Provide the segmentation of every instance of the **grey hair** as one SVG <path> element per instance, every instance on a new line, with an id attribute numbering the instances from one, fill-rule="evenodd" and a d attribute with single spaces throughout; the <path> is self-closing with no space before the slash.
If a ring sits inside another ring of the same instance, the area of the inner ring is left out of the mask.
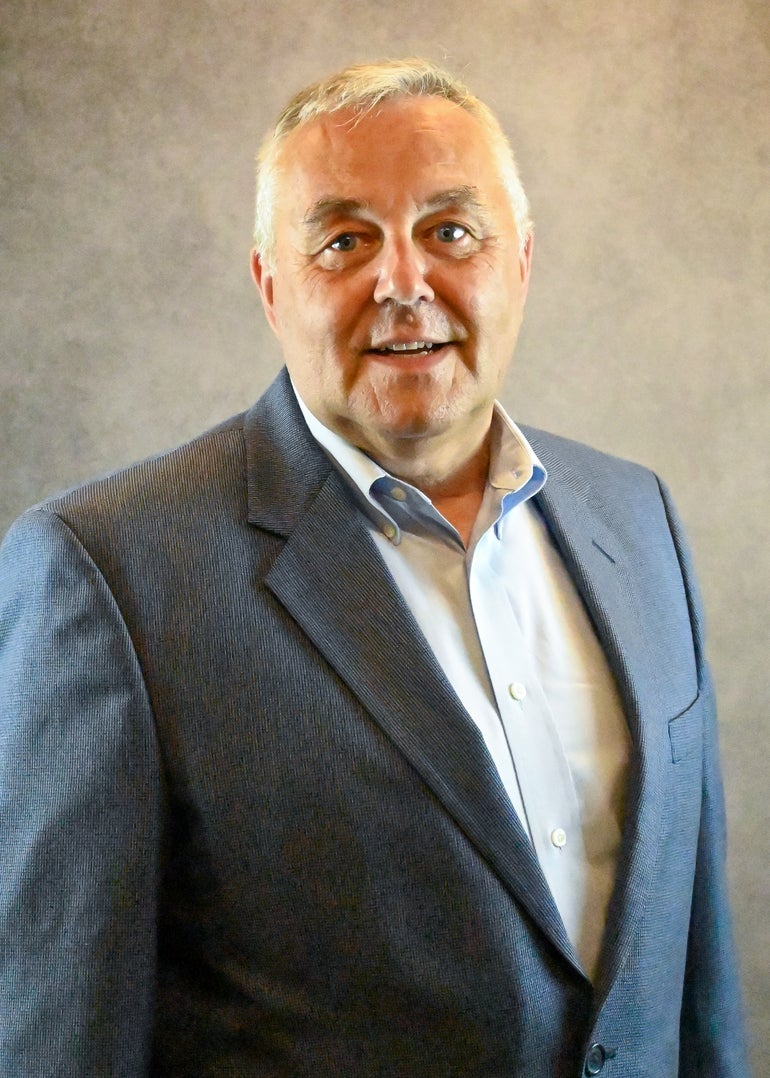
<path id="1" fill-rule="evenodd" d="M 274 218 L 275 195 L 279 170 L 278 160 L 283 143 L 293 130 L 320 116 L 349 109 L 363 115 L 387 100 L 413 96 L 437 96 L 455 104 L 472 114 L 486 131 L 496 157 L 502 181 L 511 201 L 520 248 L 524 248 L 532 230 L 529 203 L 520 179 L 513 151 L 495 115 L 486 104 L 471 94 L 463 84 L 448 72 L 427 60 L 416 58 L 351 66 L 305 88 L 292 98 L 262 142 L 257 158 L 257 172 L 254 241 L 255 249 L 267 266 L 272 266 L 275 253 Z"/>

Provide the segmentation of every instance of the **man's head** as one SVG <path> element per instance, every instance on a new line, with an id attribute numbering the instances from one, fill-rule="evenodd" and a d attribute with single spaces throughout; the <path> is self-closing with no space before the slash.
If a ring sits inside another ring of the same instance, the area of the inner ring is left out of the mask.
<path id="1" fill-rule="evenodd" d="M 529 277 L 531 236 L 528 207 L 507 142 L 491 112 L 449 76 L 422 60 L 352 68 L 296 96 L 261 149 L 253 272 L 270 323 L 279 338 L 290 373 L 302 397 L 318 419 L 406 478 L 452 471 L 480 448 L 488 433 L 494 401 L 517 339 Z"/>

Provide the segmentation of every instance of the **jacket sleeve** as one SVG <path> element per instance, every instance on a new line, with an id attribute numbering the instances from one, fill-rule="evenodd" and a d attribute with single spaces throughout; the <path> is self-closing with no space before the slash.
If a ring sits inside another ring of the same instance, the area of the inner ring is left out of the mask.
<path id="1" fill-rule="evenodd" d="M 14 525 L 0 550 L 0 960 L 0 1073 L 18 1078 L 132 1076 L 148 1073 L 154 999 L 156 910 L 160 853 L 162 788 L 152 714 L 136 656 L 118 607 L 100 572 L 71 530 L 55 514 L 35 509 Z"/>
<path id="2" fill-rule="evenodd" d="M 704 704 L 704 736 L 701 816 L 688 942 L 687 961 L 680 1026 L 680 1078 L 743 1078 L 750 1074 L 746 1045 L 737 959 L 733 938 L 726 866 L 726 822 L 718 743 L 717 721 L 714 690 L 703 648 L 703 622 L 702 609 L 690 557 L 677 516 L 667 490 L 663 487 L 662 492 L 687 591 L 699 673 L 699 692 Z"/>

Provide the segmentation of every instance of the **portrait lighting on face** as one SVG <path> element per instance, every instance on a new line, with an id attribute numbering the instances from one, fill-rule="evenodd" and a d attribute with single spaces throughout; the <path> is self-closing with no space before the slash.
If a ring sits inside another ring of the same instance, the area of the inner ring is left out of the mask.
<path id="1" fill-rule="evenodd" d="M 488 132 L 472 113 L 438 96 L 389 99 L 362 114 L 338 111 L 320 115 L 293 129 L 284 139 L 278 160 L 281 184 L 274 194 L 274 254 L 266 266 L 256 252 L 252 265 L 268 319 L 279 338 L 291 376 L 305 403 L 320 420 L 379 460 L 388 461 L 400 475 L 419 476 L 423 485 L 442 481 L 480 449 L 488 433 L 494 401 L 515 347 L 529 279 L 531 235 L 521 247 L 510 200 Z"/>

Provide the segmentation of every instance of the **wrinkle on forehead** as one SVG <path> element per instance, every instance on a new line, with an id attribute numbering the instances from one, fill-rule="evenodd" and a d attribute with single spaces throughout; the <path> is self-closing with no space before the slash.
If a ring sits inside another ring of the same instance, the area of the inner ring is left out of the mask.
<path id="1" fill-rule="evenodd" d="M 478 120 L 468 110 L 443 98 L 427 95 L 388 99 L 369 109 L 360 110 L 346 109 L 321 114 L 292 130 L 288 135 L 282 148 L 284 152 L 293 143 L 301 142 L 325 156 L 329 153 L 343 151 L 354 155 L 362 151 L 359 140 L 371 137 L 371 129 L 392 127 L 396 136 L 407 128 L 411 147 L 422 136 L 440 140 L 448 155 L 445 164 L 454 160 L 452 137 L 447 137 L 446 124 L 458 124 L 466 129 L 466 136 L 478 133 L 486 140 Z M 459 132 L 454 131 L 453 136 L 457 139 Z"/>
<path id="2" fill-rule="evenodd" d="M 418 214 L 423 215 L 447 209 L 462 210 L 473 214 L 483 221 L 487 216 L 484 205 L 478 194 L 478 189 L 472 185 L 460 185 L 449 189 L 439 191 L 420 202 L 415 207 Z M 309 230 L 319 227 L 331 218 L 344 216 L 359 217 L 370 216 L 373 211 L 370 201 L 329 195 L 318 199 L 303 216 L 303 226 Z"/>
<path id="3" fill-rule="evenodd" d="M 289 227 L 311 236 L 337 217 L 374 221 L 398 211 L 417 218 L 445 210 L 468 214 L 486 231 L 499 231 L 508 203 L 491 145 L 475 117 L 458 106 L 437 98 L 409 98 L 390 102 L 362 116 L 354 130 L 349 123 L 351 112 L 324 114 L 293 130 L 286 139 L 279 160 L 283 180 L 276 196 L 276 214 L 289 213 Z"/>

